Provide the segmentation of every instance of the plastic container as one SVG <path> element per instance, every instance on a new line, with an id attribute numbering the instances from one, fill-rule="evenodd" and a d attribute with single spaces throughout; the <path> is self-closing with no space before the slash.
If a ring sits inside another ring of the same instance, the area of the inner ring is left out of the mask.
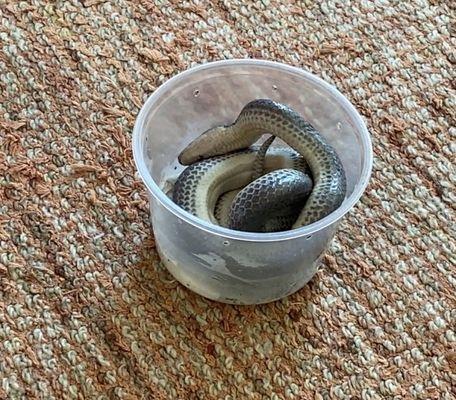
<path id="1" fill-rule="evenodd" d="M 347 99 L 337 90 L 314 75 L 297 68 L 274 62 L 247 59 L 213 62 L 192 68 L 168 80 L 150 96 L 140 111 L 133 131 L 133 152 L 138 171 L 148 190 L 150 197 L 151 220 L 157 248 L 163 263 L 174 277 L 185 286 L 205 297 L 222 302 L 238 304 L 258 304 L 280 299 L 302 288 L 316 273 L 318 262 L 335 233 L 340 219 L 356 204 L 368 183 L 372 166 L 372 150 L 370 136 L 361 117 Z M 341 207 L 322 220 L 299 229 L 277 233 L 252 233 L 230 230 L 205 222 L 176 206 L 163 190 L 165 180 L 183 170 L 176 160 L 178 154 L 189 142 L 213 125 L 232 123 L 246 103 L 256 98 L 269 98 L 286 104 L 294 109 L 315 126 L 336 149 L 343 163 L 347 177 L 347 196 Z"/>

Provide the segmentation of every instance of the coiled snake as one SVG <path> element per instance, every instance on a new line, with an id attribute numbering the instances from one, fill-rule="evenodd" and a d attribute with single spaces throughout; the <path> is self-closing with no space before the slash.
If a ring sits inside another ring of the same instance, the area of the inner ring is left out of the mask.
<path id="1" fill-rule="evenodd" d="M 242 110 L 233 124 L 211 128 L 198 137 L 181 152 L 178 159 L 182 165 L 190 165 L 181 174 L 174 185 L 173 201 L 182 208 L 202 219 L 234 229 L 258 232 L 277 231 L 302 227 L 323 218 L 338 208 L 344 200 L 346 192 L 346 178 L 342 164 L 336 152 L 310 123 L 289 107 L 271 100 L 261 99 L 249 102 Z M 280 138 L 292 148 L 268 148 L 274 137 Z M 259 148 L 252 146 L 265 132 L 273 136 Z"/>

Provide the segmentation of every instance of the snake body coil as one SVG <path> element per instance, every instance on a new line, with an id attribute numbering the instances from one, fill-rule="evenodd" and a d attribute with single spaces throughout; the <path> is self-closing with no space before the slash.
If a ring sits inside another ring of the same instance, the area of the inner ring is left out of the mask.
<path id="1" fill-rule="evenodd" d="M 281 139 L 304 158 L 310 169 L 313 181 L 313 187 L 300 212 L 291 228 L 295 229 L 323 218 L 339 207 L 345 198 L 346 188 L 346 180 L 345 173 L 337 153 L 323 138 L 315 128 L 297 113 L 286 106 L 271 100 L 253 100 L 245 106 L 234 123 L 227 126 L 218 126 L 205 132 L 186 147 L 179 156 L 180 163 L 184 165 L 193 164 L 182 173 L 175 184 L 173 199 L 176 203 L 188 211 L 201 218 L 218 224 L 213 212 L 218 199 L 222 194 L 251 184 L 252 170 L 255 159 L 255 152 L 247 148 L 256 142 L 263 134 L 268 133 Z M 273 197 L 279 193 L 278 186 L 271 180 L 260 177 L 263 181 L 261 188 L 264 196 Z M 247 194 L 243 199 L 238 199 L 239 195 L 234 198 L 233 203 L 248 204 L 249 199 Z M 202 185 L 196 182 L 196 178 L 199 174 L 204 175 L 206 184 Z M 300 190 L 296 189 L 302 197 L 305 191 L 302 184 Z M 297 182 L 307 178 L 294 176 Z M 277 168 L 287 168 L 286 162 Z M 268 154 L 264 160 L 267 163 Z M 291 201 L 294 195 L 290 193 Z M 297 196 L 295 206 L 299 201 Z M 218 168 L 213 168 L 216 163 Z"/>

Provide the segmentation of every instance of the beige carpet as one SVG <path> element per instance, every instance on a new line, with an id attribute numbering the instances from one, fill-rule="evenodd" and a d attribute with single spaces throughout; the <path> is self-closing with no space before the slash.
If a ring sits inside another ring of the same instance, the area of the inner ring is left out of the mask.
<path id="1" fill-rule="evenodd" d="M 450 162 L 456 151 L 455 30 L 456 11 L 445 0 L 305 1 L 190 1 L 61 0 L 0 1 L 0 398 L 26 399 L 454 399 L 456 379 L 455 165 Z M 131 133 L 135 118 L 144 100 L 167 78 L 199 62 L 236 57 L 252 57 L 283 61 L 315 73 L 339 88 L 364 115 L 373 138 L 375 161 L 372 180 L 362 200 L 344 222 L 317 275 L 308 286 L 286 300 L 258 307 L 235 307 L 207 301 L 180 286 L 158 262 L 148 221 L 148 204 L 145 190 L 135 173 L 131 149 Z"/>

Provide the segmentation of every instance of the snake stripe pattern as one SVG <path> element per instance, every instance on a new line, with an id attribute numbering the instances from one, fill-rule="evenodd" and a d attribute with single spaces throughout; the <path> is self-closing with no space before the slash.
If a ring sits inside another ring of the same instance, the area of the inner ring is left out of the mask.
<path id="1" fill-rule="evenodd" d="M 346 176 L 341 162 L 336 152 L 314 127 L 296 112 L 287 106 L 268 99 L 259 99 L 250 102 L 242 110 L 234 123 L 226 126 L 219 126 L 209 129 L 191 143 L 179 154 L 179 162 L 184 165 L 190 165 L 198 161 L 199 168 L 204 169 L 205 162 L 210 164 L 212 157 L 219 156 L 245 149 L 255 143 L 263 134 L 268 133 L 281 139 L 304 158 L 308 164 L 312 175 L 313 183 L 313 188 L 298 217 L 291 228 L 297 228 L 310 224 L 323 218 L 338 208 L 344 200 L 346 192 Z M 203 199 L 202 193 L 207 190 L 211 190 L 211 185 L 204 187 L 196 185 L 183 196 L 181 185 L 188 186 L 192 176 L 184 171 L 182 178 L 176 182 L 175 190 L 179 194 L 174 198 L 178 205 L 184 203 L 192 198 L 197 202 Z M 227 155 L 226 162 L 243 163 L 237 155 Z M 195 215 L 206 220 L 211 211 L 207 211 L 208 203 L 203 205 L 206 211 Z M 269 183 L 269 196 L 274 196 L 274 184 Z M 214 181 L 220 181 L 224 171 L 219 169 L 220 176 L 213 176 Z M 216 223 L 216 219 L 212 216 L 211 221 Z M 212 199 L 211 204 L 215 204 L 217 200 Z M 238 168 L 242 176 L 242 167 Z M 230 178 L 236 182 L 236 177 Z"/>
<path id="2" fill-rule="evenodd" d="M 256 179 L 239 192 L 234 199 L 231 205 L 230 212 L 229 228 L 239 230 L 257 232 L 264 232 L 267 219 L 265 217 L 265 213 L 270 217 L 276 217 L 283 210 L 301 209 L 302 208 L 312 189 L 312 180 L 308 175 L 302 172 L 291 169 L 279 169 L 266 174 Z M 288 228 L 280 226 L 276 230 L 281 230 Z M 272 186 L 275 190 L 271 196 L 271 190 Z"/>
<path id="3" fill-rule="evenodd" d="M 181 173 L 174 185 L 173 196 L 173 201 L 186 211 L 210 222 L 229 227 L 231 201 L 252 182 L 252 178 L 262 150 L 256 146 L 252 146 L 251 148 L 221 156 L 214 157 L 194 163 Z M 309 180 L 309 168 L 307 164 L 299 154 L 288 148 L 270 148 L 264 158 L 264 172 L 269 173 L 286 169 L 291 169 L 306 175 Z M 265 222 L 271 230 L 275 226 L 273 221 L 274 215 L 267 216 Z M 278 220 L 283 227 L 284 215 L 283 211 Z M 295 220 L 299 213 L 294 212 L 290 216 L 289 212 L 285 214 L 289 219 L 293 214 Z"/>
<path id="4" fill-rule="evenodd" d="M 254 152 L 258 148 L 257 152 L 253 166 L 252 179 L 252 183 L 243 188 L 233 190 L 224 193 L 218 200 L 215 207 L 215 216 L 219 224 L 224 227 L 234 228 L 230 221 L 232 217 L 232 213 L 243 212 L 245 207 L 243 202 L 239 207 L 232 204 L 237 195 L 241 192 L 246 193 L 251 185 L 260 177 L 271 172 L 281 171 L 277 168 L 282 167 L 302 172 L 310 181 L 310 169 L 304 159 L 296 152 L 290 148 L 286 147 L 278 147 L 270 149 L 268 154 L 266 154 L 275 137 L 271 135 L 260 147 L 256 146 L 250 146 Z M 265 221 L 261 221 L 261 232 L 271 232 L 285 230 L 289 229 L 297 218 L 299 214 L 300 209 L 294 209 L 289 207 L 276 212 L 272 216 L 270 212 L 263 213 Z M 238 220 L 238 226 L 242 226 L 242 229 L 246 229 L 250 221 L 246 221 L 241 225 Z"/>

